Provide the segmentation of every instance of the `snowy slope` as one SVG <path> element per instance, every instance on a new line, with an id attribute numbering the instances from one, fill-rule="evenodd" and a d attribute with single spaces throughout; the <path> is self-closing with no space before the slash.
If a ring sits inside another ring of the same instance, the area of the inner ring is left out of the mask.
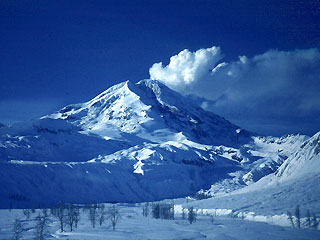
<path id="1" fill-rule="evenodd" d="M 232 210 L 239 213 L 243 213 L 250 219 L 258 221 L 263 221 L 283 225 L 291 225 L 286 215 L 287 211 L 294 212 L 297 205 L 301 206 L 300 207 L 302 217 L 306 217 L 307 209 L 319 216 L 320 212 L 320 170 L 319 166 L 320 160 L 320 131 L 312 137 L 296 148 L 296 151 L 290 155 L 284 163 L 280 166 L 276 172 L 266 176 L 254 183 L 246 187 L 234 191 L 227 194 L 226 193 L 218 195 L 212 198 L 193 203 L 194 206 L 205 209 L 225 209 Z"/>
<path id="2" fill-rule="evenodd" d="M 197 142 L 208 144 L 223 144 L 229 146 L 239 145 L 239 141 L 247 142 L 249 133 L 232 124 L 223 118 L 212 113 L 204 110 L 156 80 L 143 80 L 135 84 L 128 81 L 115 85 L 88 102 L 81 104 L 70 105 L 47 117 L 57 119 L 64 119 L 80 127 L 87 132 L 96 134 L 106 138 L 128 138 L 128 134 L 150 141 L 157 142 L 163 142 L 163 136 L 167 139 L 170 135 L 182 132 L 186 137 L 197 140 Z"/>
<path id="3" fill-rule="evenodd" d="M 256 157 L 260 157 L 260 159 L 256 160 L 251 168 L 249 172 L 242 177 L 243 181 L 249 184 L 257 181 L 263 177 L 271 173 L 275 172 L 292 153 L 296 151 L 304 141 L 305 141 L 309 138 L 306 135 L 287 135 L 279 138 L 273 137 L 253 137 L 254 142 L 248 152 L 252 155 Z"/>
<path id="4" fill-rule="evenodd" d="M 297 180 L 298 178 L 309 177 L 313 175 L 320 175 L 320 131 L 312 137 L 301 145 L 299 149 L 287 159 L 277 171 L 276 177 L 280 177 L 281 181 L 288 180 Z"/>
<path id="5" fill-rule="evenodd" d="M 88 102 L 70 105 L 57 112 L 32 122 L 1 127 L 0 132 L 0 175 L 1 185 L 0 198 L 2 208 L 11 204 L 22 206 L 34 204 L 54 203 L 61 200 L 76 202 L 97 202 L 115 201 L 122 202 L 159 200 L 159 199 L 180 197 L 192 194 L 201 189 L 209 189 L 208 193 L 213 195 L 231 191 L 253 183 L 270 173 L 274 172 L 307 137 L 300 135 L 290 135 L 280 138 L 255 136 L 224 119 L 195 105 L 191 101 L 156 81 L 144 80 L 135 84 L 128 81 L 111 87 Z"/>
<path id="6" fill-rule="evenodd" d="M 89 159 L 95 157 L 99 154 L 109 154 L 124 147 L 129 147 L 128 142 L 112 140 L 108 142 L 100 138 L 90 136 L 81 133 L 79 128 L 63 120 L 42 119 L 26 123 L 20 123 L 10 127 L 2 128 L 0 131 L 1 136 L 0 147 L 0 162 L 17 161 L 23 160 L 24 161 L 51 162 L 85 162 Z"/>

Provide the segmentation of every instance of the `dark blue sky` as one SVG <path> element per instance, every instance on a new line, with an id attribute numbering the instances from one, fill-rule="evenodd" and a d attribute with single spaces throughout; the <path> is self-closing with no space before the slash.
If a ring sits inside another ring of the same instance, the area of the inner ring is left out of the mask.
<path id="1" fill-rule="evenodd" d="M 8 123 L 38 117 L 58 109 L 66 104 L 86 101 L 112 85 L 127 80 L 137 81 L 149 77 L 148 71 L 153 63 L 162 61 L 167 64 L 171 56 L 186 48 L 192 51 L 213 46 L 220 46 L 223 50 L 226 62 L 240 55 L 252 56 L 263 53 L 270 49 L 288 50 L 320 47 L 320 4 L 318 0 L 302 1 L 270 1 L 237 0 L 209 1 L 193 0 L 169 1 L 163 0 L 129 1 L 37 0 L 0 0 L 0 122 Z"/>

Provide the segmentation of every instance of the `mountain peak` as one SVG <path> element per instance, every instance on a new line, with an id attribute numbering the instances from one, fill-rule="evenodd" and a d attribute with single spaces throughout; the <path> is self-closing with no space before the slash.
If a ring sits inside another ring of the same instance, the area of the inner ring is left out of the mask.
<path id="1" fill-rule="evenodd" d="M 129 80 L 120 83 L 113 86 L 112 86 L 106 90 L 101 93 L 91 100 L 86 103 L 88 104 L 94 104 L 94 103 L 102 100 L 106 98 L 112 94 L 123 93 L 123 91 L 127 91 L 128 89 Z"/>
<path id="2" fill-rule="evenodd" d="M 107 139 L 123 139 L 123 136 L 129 134 L 134 138 L 149 140 L 159 142 L 159 134 L 164 131 L 171 136 L 181 132 L 190 140 L 206 144 L 223 144 L 229 146 L 233 146 L 243 139 L 248 140 L 248 132 L 244 131 L 239 131 L 239 127 L 234 125 L 225 119 L 211 112 L 206 111 L 191 101 L 187 98 L 172 90 L 160 82 L 155 80 L 146 79 L 135 83 L 129 81 L 123 82 L 111 87 L 88 102 L 66 106 L 59 111 L 46 117 L 57 119 L 63 119 L 76 125 L 84 131 L 95 134 Z"/>
<path id="3" fill-rule="evenodd" d="M 146 201 L 185 196 L 201 189 L 208 189 L 213 183 L 222 184 L 219 189 L 234 189 L 246 184 L 257 181 L 268 173 L 274 172 L 300 141 L 301 137 L 289 136 L 282 139 L 253 137 L 250 133 L 229 122 L 224 118 L 204 110 L 189 99 L 172 90 L 158 81 L 148 79 L 135 83 L 127 81 L 111 87 L 87 102 L 69 105 L 50 115 L 29 123 L 13 126 L 10 133 L 5 129 L 0 130 L 6 134 L 0 137 L 0 156 L 3 161 L 0 179 L 7 187 L 0 194 L 0 199 L 9 204 L 11 195 L 18 193 L 30 202 L 40 202 L 49 199 L 53 202 L 78 198 L 81 202 L 96 201 Z M 319 139 L 315 138 L 309 145 L 318 144 Z M 36 180 L 44 183 L 39 187 Z M 48 194 L 47 185 L 51 190 Z M 309 149 L 308 143 L 304 149 Z M 289 149 L 283 151 L 283 146 Z M 108 192 L 100 190 L 107 188 Z"/>

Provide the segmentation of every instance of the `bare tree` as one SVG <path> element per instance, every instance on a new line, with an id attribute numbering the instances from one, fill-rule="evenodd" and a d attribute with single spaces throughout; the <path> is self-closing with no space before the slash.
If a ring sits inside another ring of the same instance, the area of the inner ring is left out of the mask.
<path id="1" fill-rule="evenodd" d="M 210 215 L 210 220 L 213 225 L 214 222 L 214 216 L 212 215 Z"/>
<path id="2" fill-rule="evenodd" d="M 160 204 L 158 203 L 154 203 L 152 206 L 152 214 L 153 218 L 158 219 L 160 218 Z"/>
<path id="3" fill-rule="evenodd" d="M 90 207 L 89 212 L 89 219 L 91 223 L 93 228 L 95 228 L 96 221 L 97 215 L 97 213 L 96 208 L 97 208 L 95 204 L 94 204 Z"/>
<path id="4" fill-rule="evenodd" d="M 295 228 L 295 226 L 294 222 L 293 217 L 290 211 L 287 211 L 288 218 L 293 228 Z"/>
<path id="5" fill-rule="evenodd" d="M 166 204 L 165 209 L 165 215 L 167 218 L 165 219 L 174 220 L 174 204 Z"/>
<path id="6" fill-rule="evenodd" d="M 46 235 L 48 234 L 47 221 L 48 223 L 48 216 L 43 214 L 41 216 L 40 212 L 39 214 L 36 218 L 36 228 L 35 239 L 44 240 Z"/>
<path id="7" fill-rule="evenodd" d="M 112 226 L 114 232 L 116 225 L 118 222 L 120 218 L 120 214 L 118 209 L 117 209 L 115 205 L 113 205 L 113 206 L 109 208 L 108 214 L 108 218 L 110 219 Z"/>
<path id="8" fill-rule="evenodd" d="M 66 221 L 70 228 L 71 233 L 73 230 L 73 226 L 75 221 L 74 214 L 74 209 L 73 204 L 69 204 L 67 210 L 66 217 Z"/>
<path id="9" fill-rule="evenodd" d="M 16 240 L 20 240 L 22 238 L 23 230 L 22 224 L 20 219 L 16 218 L 14 222 L 13 231 L 13 239 Z"/>
<path id="10" fill-rule="evenodd" d="M 56 217 L 57 217 L 60 224 L 60 231 L 63 232 L 64 230 L 65 214 L 65 207 L 64 202 L 63 204 L 62 202 L 58 204 L 56 210 Z"/>
<path id="11" fill-rule="evenodd" d="M 301 226 L 301 217 L 299 205 L 297 205 L 295 212 L 296 222 L 297 228 L 299 228 L 300 230 Z"/>
<path id="12" fill-rule="evenodd" d="M 98 213 L 99 225 L 101 226 L 105 220 L 106 213 L 105 209 L 105 205 L 104 204 L 100 204 L 98 209 Z"/>
<path id="13" fill-rule="evenodd" d="M 182 208 L 182 219 L 184 220 L 186 217 L 186 209 L 184 208 Z"/>
<path id="14" fill-rule="evenodd" d="M 190 224 L 191 224 L 196 221 L 196 212 L 195 212 L 193 207 L 189 207 L 188 212 L 188 219 Z"/>
<path id="15" fill-rule="evenodd" d="M 75 228 L 79 227 L 78 226 L 78 222 L 80 221 L 80 209 L 78 205 L 77 204 L 74 208 L 74 218 Z"/>
<path id="16" fill-rule="evenodd" d="M 149 203 L 148 202 L 143 205 L 142 214 L 144 217 L 148 217 L 149 213 Z"/>
<path id="17" fill-rule="evenodd" d="M 152 206 L 152 214 L 153 218 L 159 219 L 166 219 L 173 220 L 174 218 L 174 204 L 158 203 L 154 203 Z"/>
<path id="18" fill-rule="evenodd" d="M 311 228 L 311 215 L 309 210 L 307 210 L 306 217 L 306 226 L 309 228 Z"/>

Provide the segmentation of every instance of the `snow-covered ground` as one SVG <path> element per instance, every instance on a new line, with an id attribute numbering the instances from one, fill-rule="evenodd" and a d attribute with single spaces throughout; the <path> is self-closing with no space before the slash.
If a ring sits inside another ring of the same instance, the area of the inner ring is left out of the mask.
<path id="1" fill-rule="evenodd" d="M 229 210 L 250 220 L 267 222 L 274 224 L 286 226 L 290 225 L 286 215 L 288 211 L 294 213 L 297 206 L 299 206 L 301 217 L 307 217 L 307 211 L 312 212 L 319 217 L 320 213 L 320 136 L 319 132 L 296 148 L 296 152 L 289 156 L 276 172 L 268 175 L 258 181 L 240 189 L 227 193 L 216 194 L 213 198 L 203 200 L 193 203 L 197 208 L 206 209 L 224 209 Z M 191 204 L 184 203 L 185 208 Z"/>
<path id="2" fill-rule="evenodd" d="M 198 239 L 227 240 L 252 240 L 271 240 L 296 239 L 307 240 L 320 238 L 320 231 L 316 231 L 311 229 L 296 229 L 289 227 L 276 226 L 265 223 L 249 221 L 238 218 L 232 218 L 229 216 L 213 216 L 213 222 L 210 215 L 200 214 L 202 210 L 198 209 L 197 221 L 190 225 L 187 219 L 182 219 L 181 213 L 175 213 L 175 220 L 153 219 L 150 215 L 147 217 L 142 217 L 142 206 L 117 205 L 121 217 L 116 226 L 115 231 L 112 231 L 111 222 L 107 219 L 100 227 L 98 223 L 93 229 L 89 219 L 88 214 L 81 211 L 81 217 L 77 229 L 76 227 L 72 233 L 66 224 L 64 232 L 60 232 L 58 220 L 50 215 L 49 215 L 47 239 L 82 239 L 98 240 L 101 239 L 125 239 L 150 240 L 154 239 L 165 240 L 174 240 L 187 239 L 194 240 Z M 29 221 L 22 213 L 22 210 L 0 210 L 0 239 L 11 239 L 13 236 L 13 227 L 14 219 L 19 218 L 22 222 L 23 230 L 23 239 L 34 239 L 36 222 L 35 219 L 40 210 L 36 210 L 31 216 Z"/>

